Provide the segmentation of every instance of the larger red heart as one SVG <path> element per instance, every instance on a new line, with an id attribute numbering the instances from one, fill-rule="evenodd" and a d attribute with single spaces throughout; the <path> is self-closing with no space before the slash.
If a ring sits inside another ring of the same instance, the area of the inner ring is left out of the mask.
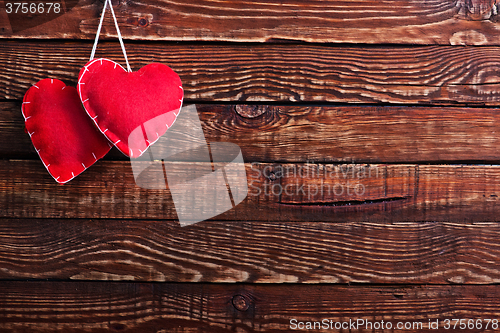
<path id="1" fill-rule="evenodd" d="M 90 61 L 81 70 L 79 76 L 78 89 L 84 108 L 104 135 L 124 154 L 131 157 L 140 157 L 149 146 L 158 140 L 175 121 L 182 105 L 183 97 L 183 91 L 180 78 L 172 69 L 165 65 L 157 63 L 152 63 L 135 72 L 128 72 L 118 64 L 110 60 L 101 58 Z"/>
<path id="2" fill-rule="evenodd" d="M 85 170 L 108 152 L 111 146 L 104 136 L 98 131 L 83 109 L 76 89 L 66 85 L 61 81 L 54 79 L 45 79 L 38 82 L 27 91 L 24 97 L 22 107 L 22 113 L 25 119 L 25 127 L 32 140 L 33 145 L 44 165 L 57 182 L 65 183 L 72 179 Z"/>

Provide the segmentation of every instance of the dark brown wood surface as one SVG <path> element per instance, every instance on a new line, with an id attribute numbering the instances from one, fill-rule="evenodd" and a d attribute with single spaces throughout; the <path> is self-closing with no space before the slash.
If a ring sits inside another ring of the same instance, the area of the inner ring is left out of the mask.
<path id="1" fill-rule="evenodd" d="M 218 216 L 219 219 L 237 221 L 245 220 L 258 221 L 330 221 L 335 222 L 350 221 L 391 222 L 406 221 L 410 222 L 425 221 L 490 222 L 499 220 L 500 210 L 498 199 L 500 192 L 500 166 L 454 165 L 406 165 L 350 164 L 332 165 L 310 164 L 277 164 L 253 163 L 246 165 L 248 181 L 248 196 L 240 205 Z M 137 186 L 129 162 L 100 161 L 89 170 L 67 185 L 57 184 L 47 172 L 40 161 L 22 160 L 0 160 L 0 201 L 5 208 L 0 213 L 0 217 L 31 218 L 104 218 L 177 219 L 171 195 L 168 189 L 149 190 Z M 185 168 L 184 162 L 167 166 L 181 171 Z"/>
<path id="2" fill-rule="evenodd" d="M 329 45 L 274 44 L 270 45 L 248 44 L 213 44 L 129 43 L 126 49 L 134 71 L 152 62 L 162 62 L 172 67 L 181 77 L 187 102 L 215 102 L 220 101 L 243 102 L 306 102 L 425 104 L 447 105 L 454 104 L 495 105 L 499 103 L 500 49 L 496 47 L 439 47 L 435 46 L 415 47 L 389 47 L 385 46 L 365 48 L 361 46 L 340 47 Z M 31 85 L 47 77 L 57 78 L 76 87 L 79 70 L 89 60 L 92 43 L 32 42 L 9 41 L 0 43 L 0 63 L 4 73 L 0 78 L 0 98 L 19 100 Z M 106 57 L 124 63 L 119 43 L 100 43 L 96 57 Z"/>
<path id="3" fill-rule="evenodd" d="M 394 328 L 390 332 L 444 332 L 447 325 L 461 324 L 457 321 L 445 322 L 454 318 L 463 319 L 463 324 L 478 325 L 477 318 L 481 317 L 482 330 L 467 330 L 477 332 L 497 332 L 500 309 L 498 304 L 499 290 L 494 286 L 415 286 L 411 285 L 362 287 L 335 285 L 262 285 L 172 284 L 124 283 L 31 282 L 6 282 L 0 286 L 0 293 L 4 296 L 0 301 L 0 330 L 11 332 L 110 332 L 226 332 L 243 331 L 274 332 L 293 331 L 293 323 L 321 321 L 344 322 L 363 320 L 365 324 L 360 324 L 359 330 L 365 329 L 366 322 L 371 322 L 372 326 L 391 323 Z M 415 328 L 407 330 L 396 328 L 398 323 Z M 437 329 L 433 329 L 437 322 Z"/>
<path id="4" fill-rule="evenodd" d="M 496 134 L 500 124 L 500 112 L 495 108 L 443 107 L 356 106 L 305 106 L 283 105 L 252 105 L 242 104 L 232 105 L 196 104 L 207 142 L 231 142 L 239 145 L 246 163 L 254 162 L 333 163 L 431 163 L 485 162 L 494 163 L 500 159 L 500 137 Z M 20 111 L 21 102 L 0 102 L 0 153 L 4 158 L 17 159 L 38 159 L 28 134 L 24 132 L 24 120 Z M 105 159 L 112 160 L 128 160 L 123 154 L 114 149 Z M 247 116 L 256 109 L 260 113 L 258 117 Z"/>
<path id="5" fill-rule="evenodd" d="M 0 280 L 26 279 L 139 281 L 162 282 L 252 283 L 359 284 L 456 284 L 473 285 L 499 283 L 500 271 L 496 259 L 500 254 L 498 242 L 500 227 L 497 223 L 352 223 L 287 222 L 207 221 L 181 229 L 175 221 L 149 220 L 27 219 L 1 219 L 0 224 Z"/>
<path id="6" fill-rule="evenodd" d="M 62 15 L 7 15 L 6 1 L 0 2 L 0 332 L 267 332 L 298 331 L 289 325 L 292 318 L 302 322 L 362 320 L 388 324 L 421 322 L 423 327 L 364 329 L 359 332 L 452 332 L 445 320 L 461 319 L 476 326 L 454 331 L 497 332 L 500 326 L 486 328 L 487 319 L 499 320 L 500 237 L 500 132 L 499 1 L 491 0 L 214 1 L 112 0 L 133 71 L 154 61 L 170 65 L 182 78 L 186 104 L 195 104 L 207 142 L 232 142 L 241 148 L 247 173 L 248 195 L 238 206 L 209 220 L 180 228 L 170 188 L 153 190 L 137 187 L 129 160 L 115 149 L 67 185 L 57 185 L 39 159 L 25 130 L 20 108 L 24 93 L 32 84 L 50 76 L 75 87 L 80 69 L 89 59 L 103 0 L 62 0 Z M 125 63 L 108 11 L 96 55 Z M 192 158 L 172 163 L 163 162 L 165 169 L 187 173 L 186 167 L 207 167 L 206 163 Z"/>
<path id="7" fill-rule="evenodd" d="M 288 41 L 299 41 L 325 43 L 376 43 L 477 45 L 498 44 L 496 22 L 498 18 L 491 2 L 472 0 L 407 1 L 403 0 L 377 1 L 370 0 L 324 1 L 309 1 L 291 0 L 276 2 L 234 1 L 194 1 L 173 2 L 166 0 L 154 0 L 146 2 L 129 2 L 120 0 L 113 2 L 122 34 L 126 39 L 151 40 L 263 42 Z M 1 37 L 14 38 L 94 39 L 103 1 L 82 0 L 66 14 L 44 24 L 16 32 L 2 11 Z M 103 28 L 102 35 L 116 38 L 116 32 L 109 10 Z M 75 1 L 64 0 L 70 3 Z"/>

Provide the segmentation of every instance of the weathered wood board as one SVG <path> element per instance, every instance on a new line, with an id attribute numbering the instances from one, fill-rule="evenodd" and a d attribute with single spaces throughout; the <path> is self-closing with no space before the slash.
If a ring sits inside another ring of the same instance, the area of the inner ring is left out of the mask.
<path id="1" fill-rule="evenodd" d="M 476 45 L 498 44 L 497 30 L 498 11 L 493 1 L 439 0 L 428 1 L 404 0 L 375 1 L 371 0 L 321 1 L 310 1 L 290 0 L 275 2 L 190 0 L 181 2 L 165 0 L 150 0 L 146 2 L 131 2 L 119 0 L 113 2 L 122 34 L 126 39 L 147 40 L 261 42 L 298 41 L 321 43 L 420 44 Z M 11 26 L 4 11 L 0 27 L 0 38 L 14 38 L 93 39 L 99 22 L 99 15 L 104 5 L 101 1 L 81 0 L 64 15 L 41 25 L 22 30 L 17 26 Z M 116 38 L 116 31 L 109 11 L 102 30 L 103 36 Z M 76 1 L 64 0 L 72 6 Z"/>
<path id="2" fill-rule="evenodd" d="M 454 165 L 403 165 L 351 164 L 331 165 L 309 164 L 280 164 L 252 163 L 246 165 L 248 195 L 242 203 L 217 217 L 224 220 L 279 221 L 368 221 L 372 222 L 425 221 L 490 222 L 499 220 L 500 166 Z M 93 171 L 84 173 L 67 185 L 57 184 L 39 161 L 17 160 L 0 160 L 0 202 L 4 208 L 0 213 L 0 217 L 31 218 L 74 218 L 177 219 L 175 209 L 169 189 L 145 189 L 137 186 L 129 162 L 100 161 L 93 166 Z M 185 163 L 177 162 L 165 166 L 183 171 Z"/>
<path id="3" fill-rule="evenodd" d="M 365 284 L 491 284 L 500 282 L 500 270 L 496 259 L 500 254 L 498 242 L 500 227 L 498 223 L 366 223 L 270 222 L 228 221 L 207 221 L 181 229 L 177 223 L 160 220 L 27 219 L 1 219 L 0 224 L 0 280 L 29 279 L 174 282 L 245 283 Z"/>
<path id="4" fill-rule="evenodd" d="M 494 286 L 435 286 L 393 285 L 369 287 L 361 286 L 285 284 L 281 285 L 253 285 L 183 284 L 47 282 L 8 282 L 0 285 L 0 330 L 11 332 L 107 332 L 111 331 L 128 332 L 230 332 L 239 331 L 272 332 L 295 331 L 301 321 L 303 328 L 310 322 L 326 320 L 330 324 L 331 319 L 335 331 L 335 321 L 340 323 L 361 320 L 359 330 L 370 331 L 384 322 L 382 331 L 399 332 L 439 332 L 448 331 L 456 324 L 482 325 L 480 329 L 470 331 L 497 332 L 500 309 L 498 303 L 499 289 Z M 387 329 L 389 322 L 393 329 Z M 450 321 L 455 318 L 463 321 Z"/>
<path id="5" fill-rule="evenodd" d="M 500 158 L 500 138 L 497 133 L 500 123 L 500 112 L 495 108 L 437 107 L 355 106 L 305 106 L 283 105 L 254 105 L 238 104 L 234 105 L 196 104 L 205 137 L 208 142 L 232 142 L 239 146 L 246 162 L 328 163 L 345 164 L 358 163 L 488 163 L 495 164 Z M 20 111 L 21 102 L 0 102 L 0 153 L 4 158 L 17 159 L 38 159 L 28 136 L 24 131 L 24 120 Z M 129 160 L 122 154 L 114 149 L 105 159 L 112 160 Z"/>
<path id="6" fill-rule="evenodd" d="M 188 185 L 149 190 L 137 185 L 129 159 L 115 149 L 71 182 L 60 186 L 48 174 L 32 146 L 20 111 L 23 95 L 32 84 L 50 76 L 75 87 L 81 67 L 88 61 L 103 4 L 103 0 L 61 0 L 61 15 L 8 14 L 9 1 L 0 2 L 0 332 L 268 332 L 297 331 L 290 321 L 305 322 L 364 320 L 380 324 L 357 331 L 398 332 L 450 332 L 456 318 L 464 320 L 466 331 L 497 332 L 499 327 L 500 233 L 500 138 L 499 0 L 462 0 L 228 1 L 112 0 L 133 70 L 157 61 L 171 66 L 182 78 L 186 104 L 195 104 L 207 142 L 231 142 L 242 149 L 249 191 L 242 203 L 222 214 L 186 227 L 180 227 L 173 196 L 187 191 Z M 125 63 L 110 13 L 105 18 L 97 55 Z M 161 173 L 144 175 L 153 181 L 163 180 L 167 170 L 188 177 L 188 168 L 217 168 L 198 159 L 179 155 L 175 163 L 161 162 Z M 330 331 L 354 331 L 351 326 Z"/>
<path id="7" fill-rule="evenodd" d="M 426 46 L 418 47 L 374 47 L 286 44 L 281 45 L 237 44 L 212 44 L 132 43 L 127 45 L 127 53 L 134 71 L 152 62 L 162 62 L 172 67 L 180 76 L 183 82 L 186 102 L 257 102 L 372 103 L 421 104 L 447 105 L 464 104 L 496 106 L 500 100 L 499 86 L 500 82 L 500 53 L 498 47 L 483 47 L 479 48 Z M 80 69 L 89 60 L 92 43 L 31 42 L 9 41 L 0 43 L 0 65 L 4 74 L 0 77 L 0 99 L 20 99 L 31 85 L 46 77 L 53 77 L 75 86 Z M 119 43 L 101 43 L 96 54 L 124 63 Z"/>

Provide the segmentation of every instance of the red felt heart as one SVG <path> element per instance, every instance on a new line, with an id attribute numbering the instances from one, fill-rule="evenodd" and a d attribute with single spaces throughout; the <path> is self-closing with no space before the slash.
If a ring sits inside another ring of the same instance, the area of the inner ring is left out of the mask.
<path id="1" fill-rule="evenodd" d="M 124 154 L 135 158 L 141 156 L 148 147 L 159 139 L 175 121 L 182 105 L 183 91 L 180 78 L 172 69 L 165 65 L 157 63 L 152 63 L 135 72 L 128 72 L 118 64 L 110 60 L 101 58 L 90 61 L 81 70 L 79 76 L 78 90 L 85 109 L 102 133 Z"/>
<path id="2" fill-rule="evenodd" d="M 61 81 L 54 79 L 43 79 L 29 89 L 24 96 L 22 108 L 22 113 L 25 119 L 25 127 L 42 162 L 54 179 L 60 183 L 65 183 L 72 179 L 85 170 L 108 152 L 111 146 L 104 136 L 98 131 L 83 109 L 76 89 L 66 85 Z"/>

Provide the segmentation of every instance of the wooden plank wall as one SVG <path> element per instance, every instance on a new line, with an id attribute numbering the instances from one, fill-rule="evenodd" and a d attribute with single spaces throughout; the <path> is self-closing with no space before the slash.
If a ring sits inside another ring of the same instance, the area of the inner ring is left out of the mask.
<path id="1" fill-rule="evenodd" d="M 241 147 L 246 165 L 250 194 L 238 207 L 207 221 L 180 228 L 169 190 L 145 190 L 135 185 L 129 161 L 115 149 L 78 178 L 63 186 L 55 183 L 42 165 L 25 131 L 20 108 L 24 92 L 41 78 L 53 77 L 75 86 L 79 70 L 88 60 L 104 1 L 93 0 L 65 1 L 64 13 L 47 22 L 6 14 L 6 0 L 0 5 L 0 332 L 264 332 L 295 331 L 292 322 L 331 321 L 337 323 L 362 320 L 376 325 L 334 329 L 330 331 L 395 332 L 449 331 L 446 320 L 463 319 L 469 331 L 497 331 L 500 318 L 500 245 L 500 110 L 500 56 L 497 0 L 404 0 L 284 1 L 147 0 L 143 2 L 112 0 L 133 70 L 155 61 L 170 65 L 182 78 L 186 104 L 196 104 L 207 141 L 233 142 Z M 97 55 L 124 63 L 110 14 L 105 19 Z M 414 325 L 406 330 L 397 323 Z"/>

